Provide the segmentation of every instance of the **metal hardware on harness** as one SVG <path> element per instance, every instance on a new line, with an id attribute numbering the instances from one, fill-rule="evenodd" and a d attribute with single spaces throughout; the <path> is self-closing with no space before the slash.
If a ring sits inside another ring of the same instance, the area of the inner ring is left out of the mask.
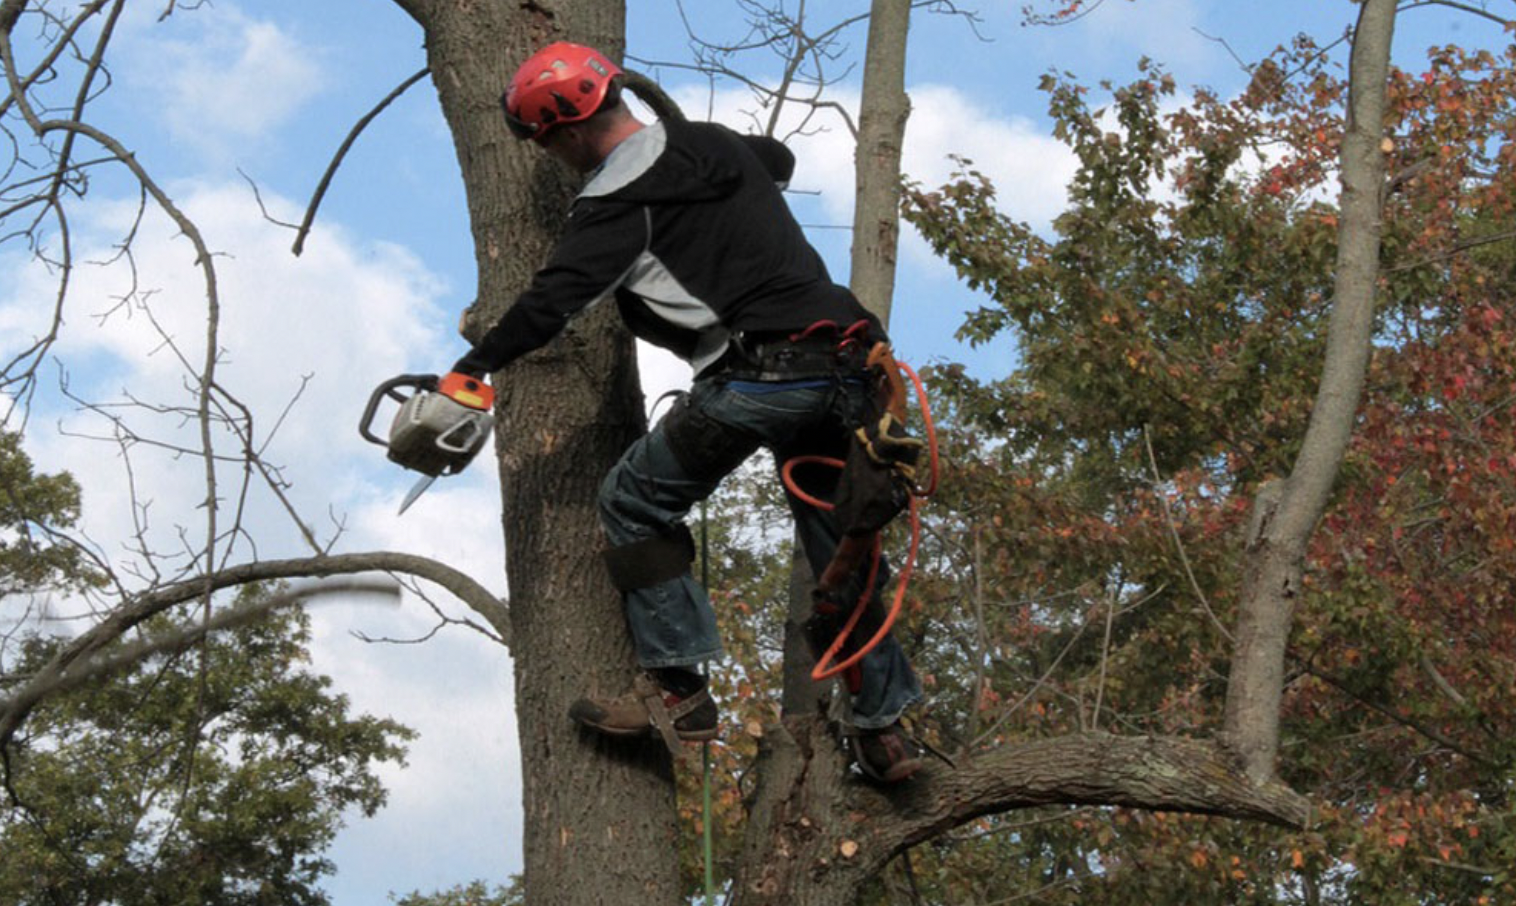
<path id="1" fill-rule="evenodd" d="M 731 337 L 728 355 L 715 367 L 722 378 L 764 382 L 799 380 L 860 373 L 866 365 L 867 345 L 862 341 L 870 322 L 861 321 L 840 334 L 830 322 L 820 322 L 799 332 L 751 333 L 736 334 Z"/>

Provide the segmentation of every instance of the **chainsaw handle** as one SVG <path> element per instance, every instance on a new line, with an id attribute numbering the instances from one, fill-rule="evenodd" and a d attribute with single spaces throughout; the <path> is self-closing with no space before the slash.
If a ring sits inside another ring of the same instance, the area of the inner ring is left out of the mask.
<path id="1" fill-rule="evenodd" d="M 417 391 L 427 391 L 436 390 L 439 380 L 436 375 L 424 374 L 402 374 L 386 381 L 377 386 L 369 398 L 359 424 L 359 433 L 368 442 L 384 447 L 388 447 L 388 442 L 372 432 L 372 423 L 384 399 L 388 398 L 402 404 L 415 395 L 402 393 L 401 388 L 410 387 Z"/>

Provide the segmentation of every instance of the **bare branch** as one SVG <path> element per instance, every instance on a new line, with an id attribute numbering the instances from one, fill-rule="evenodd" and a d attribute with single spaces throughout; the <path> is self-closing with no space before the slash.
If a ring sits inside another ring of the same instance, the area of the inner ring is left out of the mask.
<path id="1" fill-rule="evenodd" d="M 1385 273 L 1396 273 L 1428 266 L 1443 262 L 1475 248 L 1516 239 L 1516 230 L 1512 230 L 1472 239 L 1457 243 L 1443 252 L 1426 258 L 1386 268 Z"/>
<path id="2" fill-rule="evenodd" d="M 78 688 L 90 682 L 132 667 L 152 656 L 163 653 L 181 654 L 210 633 L 255 623 L 276 609 L 309 602 L 320 596 L 340 594 L 353 595 L 383 595 L 399 599 L 399 587 L 393 583 L 354 580 L 319 584 L 274 595 L 260 601 L 224 610 L 207 621 L 128 644 L 109 654 L 91 658 L 59 675 L 47 689 L 37 691 L 45 698 Z M 15 705 L 12 699 L 0 699 L 0 714 L 8 713 Z"/>
<path id="3" fill-rule="evenodd" d="M 286 579 L 327 577 L 368 572 L 402 573 L 422 578 L 445 588 L 484 618 L 504 643 L 509 644 L 509 624 L 505 604 L 467 574 L 432 559 L 396 552 L 367 553 L 248 563 L 218 571 L 150 591 L 113 609 L 102 621 L 69 642 L 27 685 L 11 696 L 0 711 L 0 752 L 4 749 L 34 707 L 47 696 L 56 684 L 80 665 L 88 663 L 102 649 L 145 620 L 176 605 L 202 598 L 208 589 L 213 591 L 253 583 Z"/>
<path id="4" fill-rule="evenodd" d="M 1162 479 L 1158 467 L 1151 440 L 1149 426 L 1145 424 L 1143 428 L 1144 441 L 1152 475 L 1154 492 L 1162 506 L 1166 522 L 1178 553 L 1189 584 L 1197 599 L 1213 625 L 1229 643 L 1234 641 L 1233 636 L 1220 621 L 1195 576 L 1183 542 L 1180 536 L 1167 499 L 1161 489 Z"/>
<path id="5" fill-rule="evenodd" d="M 1458 743 L 1419 720 L 1397 712 L 1394 708 L 1374 700 L 1356 691 L 1341 679 L 1314 668 L 1306 667 L 1306 673 L 1321 680 L 1352 700 L 1417 733 L 1439 746 L 1485 767 L 1500 770 L 1507 769 L 1508 764 L 1480 753 Z"/>
<path id="6" fill-rule="evenodd" d="M 1399 6 L 1401 12 L 1413 9 L 1432 6 L 1441 6 L 1464 12 L 1500 25 L 1505 28 L 1511 26 L 1516 20 L 1501 17 L 1480 6 L 1451 0 L 1417 0 Z"/>
<path id="7" fill-rule="evenodd" d="M 317 211 L 332 180 L 346 155 L 367 125 L 408 89 L 430 73 L 430 68 L 424 68 L 405 80 L 387 95 L 355 124 L 337 150 L 318 184 L 307 207 L 306 213 L 298 230 L 292 253 L 298 257 L 302 252 L 305 240 L 313 224 Z"/>

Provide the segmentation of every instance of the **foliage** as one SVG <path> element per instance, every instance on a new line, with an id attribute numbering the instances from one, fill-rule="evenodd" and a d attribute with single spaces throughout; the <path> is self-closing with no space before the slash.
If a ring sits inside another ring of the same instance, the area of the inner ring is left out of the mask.
<path id="1" fill-rule="evenodd" d="M 371 816 L 386 798 L 375 769 L 384 762 L 400 762 L 411 731 L 392 721 L 350 714 L 347 698 L 329 692 L 330 680 L 304 669 L 309 631 L 303 612 L 283 610 L 257 623 L 218 634 L 193 655 L 156 655 L 122 675 L 50 698 L 32 717 L 8 752 L 9 799 L 0 828 L 0 901 L 19 904 L 46 903 L 322 904 L 328 900 L 317 884 L 333 867 L 322 855 L 350 808 Z M 33 635 L 10 670 L 22 676 L 38 669 L 62 642 Z M 169 621 L 158 619 L 147 630 L 167 631 Z M 243 592 L 244 604 L 261 592 L 252 587 Z"/>
<path id="2" fill-rule="evenodd" d="M 934 375 L 951 428 L 954 470 L 937 518 L 948 582 L 921 586 L 930 614 L 982 613 L 982 625 L 934 624 L 931 634 L 968 659 L 938 661 L 933 719 L 947 744 L 972 748 L 1004 738 L 1103 727 L 1144 732 L 1207 732 L 1216 729 L 1237 575 L 1235 552 L 1258 484 L 1290 467 L 1315 392 L 1335 248 L 1336 209 L 1330 202 L 1345 86 L 1308 40 L 1259 63 L 1247 92 L 1228 102 L 1201 90 L 1190 105 L 1164 115 L 1174 84 L 1151 63 L 1095 111 L 1086 88 L 1058 75 L 1044 81 L 1057 131 L 1081 163 L 1050 239 L 998 212 L 993 187 L 968 164 L 949 186 L 910 191 L 906 214 L 967 282 L 991 298 L 961 329 L 971 343 L 1018 341 L 1022 365 L 1005 381 L 984 385 L 949 367 Z M 1506 605 L 1516 584 L 1516 362 L 1510 221 L 1516 104 L 1516 55 L 1433 48 L 1426 73 L 1393 75 L 1389 187 L 1385 199 L 1385 264 L 1369 393 L 1337 497 L 1317 537 L 1291 652 L 1284 765 L 1287 780 L 1323 803 L 1323 826 L 1295 836 L 1205 819 L 1084 810 L 1001 816 L 943 838 L 917 854 L 917 876 L 943 901 L 990 898 L 988 890 L 1041 890 L 1040 902 L 1496 903 L 1512 898 L 1512 692 L 1516 690 L 1516 626 Z"/>
<path id="3" fill-rule="evenodd" d="M 20 593 L 40 591 L 52 587 L 77 587 L 90 584 L 95 580 L 79 549 L 52 541 L 54 529 L 71 529 L 80 515 L 79 488 L 68 473 L 36 475 L 31 459 L 21 448 L 20 435 L 0 430 L 0 598 Z"/>
<path id="4" fill-rule="evenodd" d="M 497 885 L 492 888 L 485 881 L 477 880 L 430 894 L 425 894 L 415 891 L 397 899 L 392 894 L 390 899 L 398 906 L 519 906 L 525 901 L 519 875 L 506 885 Z"/>

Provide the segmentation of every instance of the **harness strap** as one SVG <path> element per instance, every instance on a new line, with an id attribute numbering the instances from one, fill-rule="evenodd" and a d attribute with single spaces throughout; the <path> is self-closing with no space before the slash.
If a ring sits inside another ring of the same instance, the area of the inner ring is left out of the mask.
<path id="1" fill-rule="evenodd" d="M 713 367 L 712 374 L 726 380 L 748 380 L 766 382 L 827 378 L 857 374 L 866 368 L 868 347 L 863 343 L 873 329 L 871 321 L 859 320 L 843 330 L 831 320 L 820 320 L 797 332 L 747 332 L 733 335 L 726 355 Z"/>
<path id="2" fill-rule="evenodd" d="M 664 690 L 646 674 L 639 674 L 634 681 L 634 693 L 638 695 L 648 711 L 650 722 L 660 735 L 671 753 L 677 757 L 679 753 L 679 741 L 674 724 L 675 717 L 671 713 L 664 700 Z"/>

